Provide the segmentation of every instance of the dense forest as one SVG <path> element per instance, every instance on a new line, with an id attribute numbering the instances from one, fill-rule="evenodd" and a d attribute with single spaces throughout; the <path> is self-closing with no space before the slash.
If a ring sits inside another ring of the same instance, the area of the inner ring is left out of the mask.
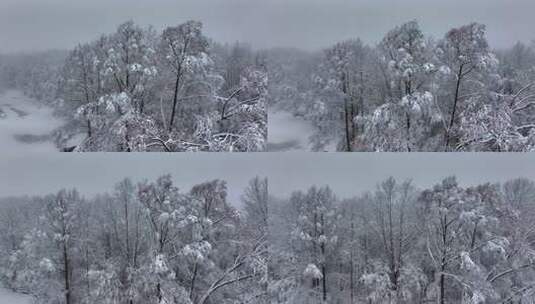
<path id="1" fill-rule="evenodd" d="M 267 129 L 267 103 L 276 110 L 285 110 L 312 123 L 314 133 L 308 140 L 313 150 L 322 151 L 329 145 L 340 151 L 529 151 L 534 150 L 535 47 L 520 42 L 509 48 L 493 49 L 486 38 L 486 26 L 474 23 L 451 29 L 440 40 L 426 36 L 416 21 L 410 21 L 389 31 L 380 42 L 373 46 L 356 39 L 340 42 L 320 52 L 283 48 L 256 50 L 246 44 L 223 45 L 205 37 L 200 22 L 190 21 L 158 32 L 151 27 L 143 28 L 130 21 L 119 26 L 116 32 L 78 46 L 69 52 L 60 51 L 0 56 L 0 77 L 4 86 L 19 88 L 37 99 L 51 102 L 69 122 L 54 135 L 58 146 L 79 151 L 262 151 L 266 149 Z M 83 134 L 83 141 L 75 147 L 65 147 L 70 138 Z"/>
<path id="2" fill-rule="evenodd" d="M 55 51 L 27 54 L 0 55 L 0 81 L 3 87 L 20 89 L 29 96 L 54 105 L 57 109 L 58 114 L 67 118 L 68 124 L 54 134 L 59 147 L 80 151 L 264 151 L 267 134 L 266 98 L 267 94 L 267 71 L 263 57 L 246 44 L 221 45 L 203 35 L 201 22 L 191 21 L 175 26 L 170 26 L 159 32 L 150 27 L 143 28 L 130 21 L 118 26 L 116 32 L 102 36 L 93 41 L 81 44 L 69 52 Z M 69 138 L 83 134 L 83 141 L 75 147 L 64 147 Z"/>
<path id="3" fill-rule="evenodd" d="M 321 52 L 309 52 L 292 49 L 278 49 L 269 53 L 270 93 L 270 106 L 288 111 L 311 122 L 316 130 L 310 139 L 313 149 L 320 151 L 327 145 L 335 143 L 340 151 L 533 151 L 535 141 L 535 113 L 533 107 L 535 103 L 535 48 L 520 42 L 508 49 L 493 50 L 486 39 L 486 26 L 474 23 L 451 29 L 440 40 L 425 36 L 417 21 L 410 21 L 391 30 L 374 46 L 368 45 L 358 39 L 343 41 Z"/>
<path id="4" fill-rule="evenodd" d="M 535 296 L 535 206 L 535 182 L 524 177 L 505 182 L 463 186 L 453 177 L 446 178 L 432 186 L 422 188 L 409 180 L 401 182 L 389 178 L 379 183 L 375 190 L 367 191 L 352 198 L 341 199 L 328 187 L 311 187 L 305 191 L 296 191 L 286 198 L 268 198 L 267 179 L 253 178 L 243 193 L 241 207 L 237 208 L 227 200 L 226 183 L 221 180 L 208 181 L 184 191 L 179 189 L 167 174 L 154 181 L 135 183 L 128 179 L 119 182 L 111 192 L 84 199 L 76 190 L 63 190 L 47 196 L 6 198 L 0 201 L 0 285 L 20 293 L 31 294 L 38 303 L 129 303 L 173 303 L 180 304 L 241 303 L 335 304 L 436 303 L 509 304 L 532 303 Z"/>
<path id="5" fill-rule="evenodd" d="M 227 201 L 226 183 L 221 180 L 208 181 L 197 185 L 187 192 L 177 188 L 168 174 L 152 182 L 147 181 L 135 184 L 127 178 L 117 184 L 113 193 L 97 195 L 93 198 L 84 198 L 75 190 L 62 190 L 55 194 L 34 198 L 23 197 L 3 199 L 0 204 L 0 284 L 15 291 L 33 295 L 38 303 L 58 304 L 101 303 L 152 303 L 199 304 L 222 303 L 267 303 L 267 179 L 253 178 L 243 193 L 241 208 L 237 209 Z"/>
<path id="6" fill-rule="evenodd" d="M 483 184 L 469 187 L 461 186 L 454 177 L 450 177 L 429 188 L 421 189 L 410 181 L 400 182 L 391 177 L 378 184 L 376 189 L 353 198 L 340 200 L 329 187 L 312 187 L 305 191 L 296 191 L 287 199 L 271 198 L 269 203 L 270 275 L 269 292 L 272 303 L 362 303 L 372 304 L 395 303 L 419 304 L 428 303 L 470 303 L 474 304 L 515 303 L 534 303 L 535 295 L 534 231 L 535 215 L 535 182 L 525 179 L 516 179 L 500 184 Z"/>

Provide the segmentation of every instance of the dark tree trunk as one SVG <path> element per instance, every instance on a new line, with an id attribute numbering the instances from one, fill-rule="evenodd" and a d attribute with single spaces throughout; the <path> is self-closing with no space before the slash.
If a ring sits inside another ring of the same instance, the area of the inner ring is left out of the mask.
<path id="1" fill-rule="evenodd" d="M 63 242 L 63 252 L 64 272 L 64 278 L 65 292 L 65 296 L 66 304 L 71 304 L 71 299 L 70 278 L 70 270 L 69 259 L 67 250 L 67 246 L 65 242 Z"/>
<path id="2" fill-rule="evenodd" d="M 407 138 L 407 152 L 411 152 L 411 138 L 410 134 L 411 130 L 411 119 L 409 111 L 407 111 L 406 114 L 406 118 Z M 406 93 L 409 97 L 409 106 L 411 106 L 410 95 L 412 95 L 412 82 L 409 76 L 409 80 L 405 83 L 405 91 Z"/>
<path id="3" fill-rule="evenodd" d="M 444 273 L 446 269 L 446 265 L 447 243 L 448 225 L 447 216 L 444 216 L 442 220 L 442 242 L 443 247 L 442 254 L 440 271 L 441 271 L 439 284 L 440 286 L 440 298 L 439 300 L 440 304 L 444 304 L 445 302 L 445 275 Z"/>
<path id="4" fill-rule="evenodd" d="M 157 283 L 156 289 L 157 295 L 158 303 L 161 303 L 162 298 L 161 285 L 160 283 Z"/>
<path id="5" fill-rule="evenodd" d="M 410 134 L 411 122 L 410 115 L 408 112 L 406 115 L 406 119 L 407 137 L 407 152 L 411 152 L 411 139 Z"/>
<path id="6" fill-rule="evenodd" d="M 324 265 L 322 265 L 322 288 L 323 300 L 326 301 L 327 299 L 327 295 L 326 278 L 326 266 Z"/>
<path id="7" fill-rule="evenodd" d="M 342 90 L 345 96 L 344 97 L 344 113 L 345 129 L 346 149 L 347 153 L 352 151 L 351 147 L 352 137 L 351 139 L 350 120 L 349 106 L 348 102 L 349 99 L 348 92 L 346 75 L 344 74 L 343 74 L 342 79 Z"/>
<path id="8" fill-rule="evenodd" d="M 440 304 L 444 304 L 445 302 L 445 278 L 444 274 L 441 274 L 440 277 L 440 300 L 439 298 Z"/>
<path id="9" fill-rule="evenodd" d="M 326 247 L 324 242 L 323 241 L 321 245 L 322 267 L 322 288 L 323 300 L 326 301 L 327 299 L 327 285 L 326 280 L 327 282 L 326 275 Z M 321 218 L 321 224 L 323 230 L 325 226 L 324 217 L 322 213 Z M 326 233 L 325 232 L 324 230 L 322 234 Z"/>
<path id="10" fill-rule="evenodd" d="M 88 118 L 87 123 L 87 130 L 88 138 L 91 138 L 92 136 L 92 129 L 91 122 Z"/>
<path id="11" fill-rule="evenodd" d="M 169 131 L 171 131 L 173 127 L 174 123 L 175 116 L 178 100 L 178 91 L 180 80 L 180 74 L 177 74 L 176 80 L 175 82 L 174 93 L 172 111 L 169 126 Z"/>
<path id="12" fill-rule="evenodd" d="M 448 128 L 446 131 L 446 138 L 445 147 L 446 151 L 448 149 L 451 137 L 451 130 L 454 124 L 455 120 L 456 112 L 459 96 L 460 86 L 463 75 L 463 65 L 460 65 L 459 70 L 457 75 L 457 79 L 455 92 L 452 112 L 449 123 Z"/>
<path id="13" fill-rule="evenodd" d="M 193 302 L 193 296 L 195 284 L 197 272 L 198 270 L 198 266 L 196 262 L 194 265 L 193 276 L 192 274 L 191 285 L 189 295 L 190 298 Z"/>
<path id="14" fill-rule="evenodd" d="M 346 150 L 347 152 L 351 152 L 351 136 L 349 120 L 348 106 L 347 97 L 345 101 L 344 112 L 345 128 L 346 146 Z"/>
<path id="15" fill-rule="evenodd" d="M 354 302 L 354 263 L 353 258 L 354 260 L 353 253 L 353 248 L 351 248 L 350 261 L 350 303 L 353 304 Z"/>

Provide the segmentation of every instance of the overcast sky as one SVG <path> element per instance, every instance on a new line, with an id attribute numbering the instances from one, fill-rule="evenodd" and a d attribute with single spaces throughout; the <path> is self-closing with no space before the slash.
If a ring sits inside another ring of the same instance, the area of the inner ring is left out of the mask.
<path id="1" fill-rule="evenodd" d="M 215 179 L 222 179 L 227 181 L 230 202 L 235 206 L 240 206 L 240 196 L 250 180 L 260 173 L 260 169 L 255 168 L 256 160 L 254 154 L 204 153 L 45 153 L 32 153 L 16 154 L 3 151 L 0 160 L 0 197 L 26 195 L 39 195 L 53 193 L 63 188 L 71 188 L 76 187 L 83 195 L 90 196 L 95 194 L 113 191 L 114 185 L 127 176 L 135 181 L 141 181 L 147 179 L 151 181 L 164 174 L 171 174 L 177 186 L 183 191 L 189 191 L 193 185 Z"/>
<path id="2" fill-rule="evenodd" d="M 369 43 L 376 43 L 391 27 L 412 19 L 418 19 L 425 32 L 436 37 L 442 36 L 449 28 L 473 21 L 481 22 L 488 25 L 489 38 L 494 47 L 505 47 L 519 40 L 530 41 L 535 38 L 535 19 L 532 15 L 535 10 L 535 1 L 531 0 L 243 0 L 45 0 L 0 0 L 0 52 L 6 52 L 40 50 L 54 48 L 70 48 L 78 43 L 91 40 L 100 34 L 113 31 L 118 24 L 130 18 L 143 25 L 153 24 L 157 29 L 167 25 L 175 25 L 190 19 L 202 20 L 205 24 L 205 31 L 211 37 L 221 42 L 248 41 L 258 48 L 277 46 L 289 46 L 311 49 L 321 48 L 340 40 L 358 36 Z"/>
<path id="3" fill-rule="evenodd" d="M 375 190 L 376 184 L 391 176 L 399 180 L 412 179 L 418 187 L 429 187 L 439 182 L 446 176 L 457 175 L 459 183 L 469 186 L 487 182 L 501 182 L 520 177 L 526 177 L 535 180 L 535 153 L 375 153 L 284 153 L 284 157 L 279 153 L 272 157 L 276 158 L 268 173 L 270 194 L 280 197 L 286 197 L 294 190 L 305 190 L 312 185 L 329 185 L 340 198 L 348 198 L 360 194 L 366 191 Z"/>
<path id="4" fill-rule="evenodd" d="M 90 195 L 112 190 L 114 185 L 122 178 L 129 177 L 139 181 L 146 178 L 152 180 L 164 173 L 171 173 L 180 188 L 187 191 L 194 184 L 217 178 L 227 180 L 229 189 L 229 199 L 235 206 L 239 206 L 239 198 L 250 179 L 256 175 L 269 177 L 269 193 L 279 197 L 288 196 L 293 190 L 305 190 L 312 185 L 330 185 L 340 198 L 353 197 L 365 191 L 374 190 L 377 183 L 392 175 L 399 180 L 410 178 L 420 187 L 428 187 L 451 175 L 456 175 L 462 185 L 474 185 L 487 182 L 502 182 L 512 178 L 523 177 L 535 179 L 535 153 L 517 154 L 511 153 L 310 153 L 276 153 L 133 153 L 37 153 L 24 155 L 4 153 L 0 159 L 0 197 L 16 195 L 36 195 L 52 193 L 64 187 L 77 187 L 83 194 Z"/>

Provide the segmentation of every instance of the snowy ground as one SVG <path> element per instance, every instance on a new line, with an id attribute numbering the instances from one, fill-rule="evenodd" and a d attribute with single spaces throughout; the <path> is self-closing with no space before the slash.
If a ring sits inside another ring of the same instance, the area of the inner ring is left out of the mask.
<path id="1" fill-rule="evenodd" d="M 28 150 L 42 152 L 59 151 L 51 140 L 50 133 L 56 128 L 62 125 L 62 121 L 53 115 L 53 111 L 51 108 L 41 105 L 35 100 L 25 96 L 20 91 L 10 90 L 0 94 L 0 150 L 15 152 L 27 152 Z"/>
<path id="2" fill-rule="evenodd" d="M 29 304 L 33 303 L 33 300 L 31 296 L 19 294 L 13 292 L 6 289 L 0 287 L 0 304 Z"/>
<path id="3" fill-rule="evenodd" d="M 268 151 L 311 151 L 309 138 L 314 131 L 313 125 L 308 122 L 285 111 L 276 109 L 270 109 L 268 113 Z"/>

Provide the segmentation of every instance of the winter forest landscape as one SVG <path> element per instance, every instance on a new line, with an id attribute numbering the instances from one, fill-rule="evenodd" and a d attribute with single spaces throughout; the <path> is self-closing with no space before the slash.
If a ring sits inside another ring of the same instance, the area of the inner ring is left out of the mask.
<path id="1" fill-rule="evenodd" d="M 201 22 L 191 21 L 166 28 L 160 33 L 149 27 L 143 28 L 133 22 L 129 21 L 119 25 L 114 33 L 102 36 L 90 42 L 80 44 L 69 52 L 50 52 L 26 55 L 7 55 L 0 58 L 0 74 L 7 89 L 16 90 L 25 94 L 14 100 L 15 91 L 8 91 L 3 95 L 4 103 L 0 105 L 0 117 L 5 119 L 9 115 L 29 115 L 17 107 L 17 103 L 27 103 L 26 98 L 34 98 L 55 108 L 56 114 L 64 119 L 65 123 L 49 135 L 57 145 L 65 151 L 212 151 L 264 151 L 267 123 L 265 105 L 267 90 L 267 73 L 259 55 L 254 54 L 252 50 L 239 44 L 229 47 L 213 43 L 203 34 Z M 47 135 L 17 134 L 20 141 L 38 141 L 46 139 Z"/>
<path id="2" fill-rule="evenodd" d="M 357 27 L 351 30 L 343 26 L 343 35 L 331 29 L 329 39 L 319 37 L 312 48 L 310 41 L 291 32 L 287 34 L 292 42 L 267 42 L 275 33 L 264 30 L 265 39 L 244 29 L 237 30 L 233 21 L 226 22 L 199 13 L 187 15 L 192 18 L 170 23 L 154 19 L 154 23 L 140 22 L 133 18 L 116 21 L 104 31 L 86 29 L 83 37 L 72 37 L 66 42 L 7 52 L 0 56 L 0 123 L 7 126 L 5 145 L 29 147 L 67 151 L 147 151 L 168 152 L 191 151 L 360 151 L 375 152 L 448 151 L 532 151 L 535 145 L 534 111 L 535 97 L 535 50 L 530 37 L 503 37 L 503 30 L 488 16 L 461 21 L 431 22 L 429 18 L 410 15 L 370 34 Z M 253 10 L 233 1 L 226 7 L 218 3 L 222 10 Z M 358 14 L 359 5 L 346 5 Z M 210 32 L 216 33 L 221 40 L 211 37 Z M 214 31 L 214 24 L 225 28 Z M 282 4 L 274 0 L 274 9 Z M 43 108 L 52 113 L 43 116 Z M 313 0 L 311 9 L 319 5 Z"/>
<path id="3" fill-rule="evenodd" d="M 534 81 L 535 51 L 531 45 L 519 42 L 507 48 L 494 49 L 489 43 L 485 24 L 473 23 L 452 28 L 440 40 L 426 35 L 416 20 L 399 25 L 388 31 L 376 46 L 371 46 L 356 38 L 340 42 L 318 53 L 286 48 L 254 50 L 246 43 L 218 44 L 204 35 L 201 21 L 189 21 L 158 32 L 151 27 L 144 28 L 131 21 L 120 24 L 114 32 L 76 46 L 72 51 L 0 56 L 0 72 L 5 89 L 0 115 L 3 119 L 30 115 L 24 108 L 32 98 L 53 108 L 65 122 L 48 134 L 14 134 L 15 139 L 24 142 L 51 140 L 65 151 L 265 151 L 268 129 L 273 131 L 271 150 L 299 149 L 321 151 L 531 151 L 534 146 Z M 268 115 L 266 103 L 274 108 Z M 268 128 L 268 116 L 273 117 Z"/>
<path id="4" fill-rule="evenodd" d="M 535 33 L 534 0 L 229 0 L 0 0 L 0 304 L 535 304 Z"/>
<path id="5" fill-rule="evenodd" d="M 283 49 L 271 52 L 270 87 L 269 100 L 275 109 L 283 109 L 311 125 L 312 131 L 305 148 L 314 151 L 380 151 L 395 152 L 428 151 L 532 151 L 534 146 L 534 80 L 535 51 L 532 45 L 519 42 L 506 48 L 494 48 L 487 39 L 487 29 L 484 24 L 471 23 L 454 27 L 437 39 L 424 34 L 425 29 L 415 19 L 394 27 L 386 33 L 377 45 L 370 45 L 357 38 L 341 41 L 320 52 Z M 275 119 L 270 123 L 277 124 L 277 112 L 269 112 Z"/>
<path id="6" fill-rule="evenodd" d="M 20 299 L 24 303 L 171 303 L 180 304 L 239 303 L 267 303 L 267 240 L 267 178 L 255 175 L 248 170 L 229 172 L 233 168 L 251 164 L 251 160 L 226 157 L 218 160 L 203 158 L 172 158 L 175 168 L 166 161 L 158 161 L 156 157 L 142 159 L 144 164 L 132 169 L 132 159 L 102 156 L 91 158 L 66 159 L 61 156 L 45 158 L 46 164 L 37 165 L 39 158 L 20 157 L 31 164 L 23 167 L 20 174 L 13 174 L 8 178 L 3 175 L 9 163 L 4 160 L 0 161 L 2 186 L 0 191 L 11 195 L 0 198 L 0 304 L 20 304 L 11 299 Z M 53 170 L 58 160 L 66 167 L 58 169 L 58 175 L 27 190 L 19 187 L 30 187 L 40 170 Z M 106 170 L 94 165 L 101 163 L 110 168 L 107 176 L 98 181 L 93 180 L 94 173 Z M 229 164 L 219 168 L 229 173 L 219 173 L 212 169 L 219 161 Z M 178 168 L 190 168 L 187 174 Z M 117 178 L 128 173 L 128 178 Z"/>
<path id="7" fill-rule="evenodd" d="M 123 159 L 120 154 L 84 157 L 48 156 L 42 164 L 42 158 L 22 156 L 0 161 L 1 173 L 14 162 L 26 162 L 16 174 L 0 173 L 0 192 L 9 194 L 0 200 L 0 303 L 11 303 L 8 299 L 16 297 L 29 303 L 170 303 L 199 304 L 228 303 L 376 303 L 533 303 L 535 289 L 534 237 L 535 157 L 527 154 L 520 158 L 505 154 L 450 156 L 435 154 L 411 155 L 339 154 L 317 153 L 313 155 L 295 154 L 282 161 L 280 152 L 246 156 L 222 155 L 217 159 L 205 154 L 195 157 L 178 155 L 164 161 L 157 161 L 157 156 Z M 65 165 L 45 182 L 39 172 L 55 169 L 57 161 Z M 103 171 L 110 175 L 94 181 L 95 172 Z M 131 166 L 131 159 L 142 160 L 135 166 Z"/>

